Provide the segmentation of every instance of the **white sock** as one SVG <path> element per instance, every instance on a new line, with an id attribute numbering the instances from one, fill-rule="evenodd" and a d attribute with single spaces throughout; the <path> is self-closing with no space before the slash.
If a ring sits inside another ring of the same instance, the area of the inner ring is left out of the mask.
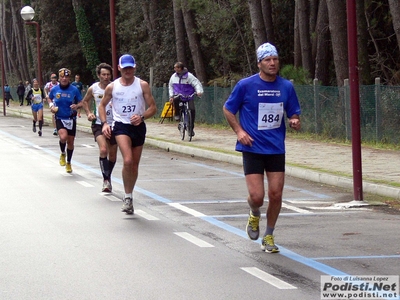
<path id="1" fill-rule="evenodd" d="M 129 198 L 133 199 L 132 194 L 132 193 L 128 194 L 125 194 L 125 198 Z"/>

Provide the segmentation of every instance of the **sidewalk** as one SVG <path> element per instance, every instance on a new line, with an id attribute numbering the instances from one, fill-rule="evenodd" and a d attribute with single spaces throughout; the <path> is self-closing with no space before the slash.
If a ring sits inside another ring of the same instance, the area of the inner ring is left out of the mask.
<path id="1" fill-rule="evenodd" d="M 292 176 L 316 182 L 345 188 L 353 190 L 352 176 L 353 172 L 352 159 L 352 146 L 287 138 L 286 143 L 286 174 Z M 166 119 L 161 125 L 158 118 L 146 121 L 147 131 L 146 144 L 170 151 L 181 152 L 189 155 L 238 164 L 242 165 L 241 154 L 235 151 L 236 136 L 232 130 L 207 128 L 200 126 L 195 127 L 195 135 L 191 142 L 181 141 L 176 123 Z M 382 150 L 362 147 L 362 156 L 363 192 L 400 199 L 400 151 Z M 31 110 L 29 106 L 20 106 L 14 102 L 6 108 L 7 116 L 17 116 L 31 118 Z M 90 124 L 83 112 L 82 118 L 78 118 L 78 130 L 91 133 Z M 44 107 L 45 123 L 51 123 L 51 116 L 49 109 Z M 0 111 L 3 118 L 3 110 L 1 106 Z M 45 127 L 45 131 L 52 131 Z"/>

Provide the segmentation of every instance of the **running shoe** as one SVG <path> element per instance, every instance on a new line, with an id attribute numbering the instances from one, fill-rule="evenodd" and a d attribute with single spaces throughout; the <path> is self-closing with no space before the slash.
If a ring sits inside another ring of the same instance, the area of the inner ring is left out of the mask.
<path id="1" fill-rule="evenodd" d="M 123 201 L 124 203 L 121 209 L 121 211 L 126 213 L 127 214 L 133 214 L 134 212 L 133 203 L 131 202 L 133 202 L 131 198 L 125 198 Z"/>
<path id="2" fill-rule="evenodd" d="M 247 224 L 246 227 L 246 231 L 249 238 L 253 240 L 257 240 L 259 236 L 259 226 L 260 216 L 254 216 L 251 211 L 250 211 Z"/>
<path id="3" fill-rule="evenodd" d="M 54 129 L 53 134 L 55 136 L 57 136 L 58 135 L 57 130 L 58 129 Z"/>
<path id="4" fill-rule="evenodd" d="M 72 168 L 71 163 L 68 163 L 67 161 L 66 166 L 66 172 L 68 173 L 72 173 Z"/>
<path id="5" fill-rule="evenodd" d="M 39 137 L 40 136 L 42 136 L 42 131 L 40 129 L 38 132 Z"/>
<path id="6" fill-rule="evenodd" d="M 262 241 L 261 249 L 266 252 L 271 253 L 277 253 L 279 252 L 279 248 L 274 244 L 274 239 L 273 235 L 265 235 Z"/>
<path id="7" fill-rule="evenodd" d="M 65 166 L 66 164 L 66 154 L 64 153 L 63 155 L 63 152 L 60 156 L 59 162 L 60 164 L 60 166 Z"/>
<path id="8" fill-rule="evenodd" d="M 103 185 L 102 192 L 104 192 L 111 193 L 112 191 L 112 186 L 110 181 L 109 180 L 105 180 L 103 181 Z"/>
<path id="9" fill-rule="evenodd" d="M 35 134 L 36 131 L 36 125 L 34 123 L 32 129 Z"/>

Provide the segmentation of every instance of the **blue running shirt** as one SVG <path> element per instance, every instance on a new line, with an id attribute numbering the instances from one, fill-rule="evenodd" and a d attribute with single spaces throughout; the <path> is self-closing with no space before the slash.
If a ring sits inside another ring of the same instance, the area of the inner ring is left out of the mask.
<path id="1" fill-rule="evenodd" d="M 231 94 L 224 105 L 227 110 L 235 115 L 239 112 L 239 122 L 242 127 L 254 140 L 251 147 L 243 145 L 237 141 L 235 151 L 263 154 L 285 154 L 285 144 L 286 128 L 284 120 L 284 112 L 289 118 L 296 114 L 300 115 L 301 111 L 299 102 L 293 86 L 291 82 L 277 75 L 275 82 L 267 82 L 261 79 L 258 73 L 239 81 L 234 88 Z"/>
<path id="2" fill-rule="evenodd" d="M 70 107 L 73 104 L 78 104 L 82 99 L 81 93 L 79 91 L 75 86 L 69 84 L 67 88 L 63 89 L 62 90 L 61 85 L 54 86 L 51 90 L 49 94 L 49 98 L 53 101 L 54 105 L 58 107 L 58 111 L 55 115 L 56 119 L 66 120 L 69 119 L 76 119 L 76 115 Z"/>

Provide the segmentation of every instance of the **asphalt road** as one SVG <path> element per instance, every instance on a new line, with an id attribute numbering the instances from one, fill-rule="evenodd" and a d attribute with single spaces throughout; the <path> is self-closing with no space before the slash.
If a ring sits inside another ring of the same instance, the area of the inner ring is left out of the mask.
<path id="1" fill-rule="evenodd" d="M 98 149 L 90 134 L 78 132 L 72 164 L 74 172 L 68 175 L 58 164 L 59 150 L 57 137 L 46 135 L 39 137 L 31 131 L 30 119 L 2 118 L 0 125 L 0 179 L 3 184 L 0 200 L 0 299 L 286 299 L 320 299 L 320 275 L 400 275 L 400 250 L 399 246 L 400 218 L 399 214 L 391 214 L 379 207 L 344 209 L 334 205 L 349 198 L 350 191 L 293 178 L 287 176 L 283 208 L 275 233 L 281 254 L 268 254 L 261 251 L 259 243 L 248 239 L 244 230 L 247 218 L 246 188 L 241 168 L 237 165 L 196 158 L 145 146 L 141 162 L 139 177 L 135 191 L 135 215 L 129 216 L 120 212 L 122 192 L 121 160 L 114 169 L 113 194 L 100 193 L 102 183 L 98 163 Z M 265 218 L 260 228 L 265 230 Z"/>

